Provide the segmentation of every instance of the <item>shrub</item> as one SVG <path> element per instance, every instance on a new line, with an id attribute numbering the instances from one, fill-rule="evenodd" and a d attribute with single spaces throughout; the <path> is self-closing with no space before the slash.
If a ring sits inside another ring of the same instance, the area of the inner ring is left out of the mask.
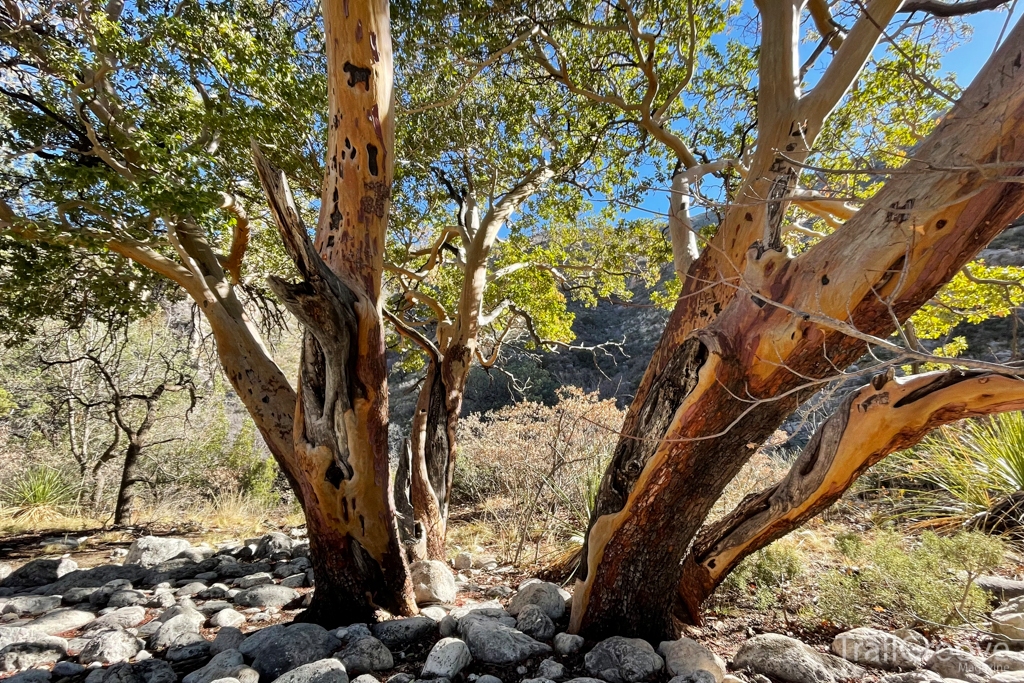
<path id="1" fill-rule="evenodd" d="M 753 596 L 759 609 L 766 610 L 777 604 L 781 590 L 805 573 L 806 559 L 800 548 L 789 539 L 782 539 L 748 556 L 727 576 L 723 586 L 725 593 L 729 593 Z"/>
<path id="2" fill-rule="evenodd" d="M 845 556 L 849 558 L 854 558 L 863 551 L 863 539 L 860 534 L 852 532 L 845 532 L 837 535 L 834 541 L 836 548 Z"/>
<path id="3" fill-rule="evenodd" d="M 279 469 L 275 460 L 260 451 L 257 447 L 255 423 L 247 415 L 242 423 L 240 430 L 227 457 L 227 465 L 235 471 L 242 492 L 265 505 L 274 505 L 280 503 L 280 497 L 274 488 Z"/>
<path id="4" fill-rule="evenodd" d="M 977 576 L 998 566 L 1002 560 L 1004 549 L 1002 541 L 989 535 L 973 532 L 961 532 L 951 537 L 941 537 L 929 532 L 922 535 L 918 543 L 912 548 L 898 532 L 883 532 L 871 543 L 856 548 L 849 544 L 846 549 L 853 552 L 851 559 L 860 563 L 859 567 L 826 572 L 820 579 L 818 608 L 822 617 L 837 624 L 853 627 L 868 624 L 874 614 L 905 625 L 922 625 L 935 629 L 962 623 L 972 623 L 983 615 L 988 605 L 987 596 L 973 583 Z"/>
<path id="5" fill-rule="evenodd" d="M 482 415 L 474 414 L 460 421 L 459 448 L 453 488 L 453 501 L 477 503 L 493 521 L 505 559 L 518 562 L 524 559 L 527 547 L 533 545 L 535 561 L 544 543 L 579 545 L 586 528 L 597 485 L 616 442 L 623 415 L 612 400 L 600 400 L 596 394 L 585 394 L 579 389 L 566 387 L 559 391 L 560 402 L 553 406 L 524 402 Z"/>

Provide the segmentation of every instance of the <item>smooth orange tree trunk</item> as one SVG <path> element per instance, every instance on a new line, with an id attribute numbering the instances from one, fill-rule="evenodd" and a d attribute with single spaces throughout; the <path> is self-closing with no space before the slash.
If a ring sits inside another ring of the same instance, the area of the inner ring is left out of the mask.
<path id="1" fill-rule="evenodd" d="M 723 490 L 757 448 L 806 397 L 864 353 L 867 343 L 889 335 L 1024 210 L 1024 188 L 1018 179 L 1024 159 L 1024 26 L 1018 26 L 914 157 L 846 225 L 799 256 L 790 256 L 775 240 L 786 200 L 785 163 L 753 172 L 773 179 L 758 205 L 731 207 L 725 216 L 748 218 L 761 211 L 763 232 L 731 274 L 707 269 L 734 245 L 727 241 L 722 251 L 708 248 L 689 271 L 704 278 L 702 294 L 680 299 L 630 411 L 595 506 L 574 593 L 571 629 L 594 639 L 614 634 L 660 639 L 678 633 L 672 612 L 686 565 L 703 563 L 712 572 L 720 559 L 699 545 L 694 560 L 688 559 L 709 512 Z M 862 447 L 847 457 L 869 462 L 873 455 L 907 442 L 930 421 L 1008 409 L 1019 404 L 1020 392 L 989 382 L 994 397 L 981 390 L 964 406 L 954 397 L 950 416 L 927 417 L 934 405 L 919 400 L 914 409 L 892 412 L 909 426 L 903 439 L 884 428 L 857 434 Z M 739 225 L 721 224 L 718 237 L 735 242 L 750 231 Z M 702 596 L 697 591 L 685 601 L 697 613 Z M 765 16 L 765 33 L 786 13 Z M 692 313 L 710 305 L 703 316 L 710 324 L 697 324 Z M 824 494 L 808 489 L 809 505 Z M 760 182 L 759 175 L 747 179 L 748 187 Z M 720 529 L 714 538 L 729 536 Z"/>
<path id="2" fill-rule="evenodd" d="M 294 463 L 290 470 L 301 493 L 317 589 L 303 619 L 329 626 L 374 620 L 374 611 L 381 607 L 397 615 L 416 612 L 408 570 L 400 546 L 389 466 L 387 430 L 387 381 L 382 320 L 381 276 L 394 161 L 393 65 L 387 0 L 325 0 L 323 5 L 328 73 L 329 121 L 325 181 L 314 245 L 301 221 L 282 173 L 272 167 L 254 147 L 257 168 L 284 243 L 303 278 L 298 284 L 272 277 L 270 286 L 305 328 L 294 422 Z"/>

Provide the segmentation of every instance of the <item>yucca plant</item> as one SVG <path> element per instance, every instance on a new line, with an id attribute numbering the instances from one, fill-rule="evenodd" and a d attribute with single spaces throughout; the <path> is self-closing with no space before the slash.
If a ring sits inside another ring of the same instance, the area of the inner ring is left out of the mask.
<path id="1" fill-rule="evenodd" d="M 914 448 L 895 455 L 881 468 L 880 475 L 896 485 L 890 493 L 898 498 L 897 508 L 900 515 L 916 518 L 928 525 L 960 524 L 975 516 L 986 512 L 1024 489 L 1024 413 L 1012 412 L 981 420 L 967 420 L 940 428 Z"/>
<path id="2" fill-rule="evenodd" d="M 0 496 L 6 505 L 13 508 L 13 517 L 18 518 L 30 517 L 41 522 L 64 516 L 74 508 L 78 500 L 79 488 L 69 482 L 61 472 L 51 467 L 39 466 L 27 470 L 0 490 Z"/>

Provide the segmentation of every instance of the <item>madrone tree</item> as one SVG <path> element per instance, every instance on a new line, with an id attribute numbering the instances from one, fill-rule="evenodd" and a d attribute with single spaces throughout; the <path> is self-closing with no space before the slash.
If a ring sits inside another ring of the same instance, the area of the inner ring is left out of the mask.
<path id="1" fill-rule="evenodd" d="M 601 297 L 629 298 L 632 279 L 656 285 L 669 245 L 652 220 L 621 221 L 616 210 L 591 211 L 587 193 L 622 191 L 631 184 L 642 156 L 631 150 L 632 136 L 613 108 L 600 109 L 574 94 L 546 87 L 513 65 L 487 70 L 502 58 L 501 54 L 462 66 L 480 71 L 479 77 L 466 81 L 454 63 L 431 53 L 451 47 L 423 39 L 425 57 L 435 68 L 398 70 L 404 107 L 397 145 L 399 160 L 390 242 L 385 269 L 392 294 L 387 314 L 395 329 L 425 366 L 410 429 L 408 464 L 400 466 L 396 486 L 411 488 L 397 492 L 400 507 L 410 499 L 413 520 L 424 537 L 411 544 L 415 551 L 444 561 L 448 506 L 455 464 L 458 424 L 470 370 L 475 366 L 500 369 L 505 345 L 513 343 L 540 350 L 574 350 L 570 299 L 593 305 Z M 399 40 L 414 43 L 419 34 L 437 27 L 405 18 Z M 445 93 L 451 83 L 463 85 L 455 98 Z M 454 7 L 437 9 L 446 24 Z M 592 351 L 613 354 L 614 348 Z"/>
<path id="2" fill-rule="evenodd" d="M 575 587 L 571 629 L 592 638 L 616 633 L 656 639 L 677 633 L 677 620 L 700 622 L 703 602 L 741 559 L 795 528 L 834 502 L 867 467 L 893 451 L 912 445 L 936 425 L 958 419 L 1024 407 L 1024 384 L 1010 367 L 965 361 L 956 369 L 896 379 L 893 364 L 929 356 L 906 342 L 904 323 L 948 282 L 993 238 L 1024 211 L 1021 187 L 1024 25 L 1019 25 L 932 131 L 910 150 L 872 150 L 873 166 L 855 171 L 883 181 L 857 209 L 828 187 L 805 191 L 807 179 L 830 179 L 827 171 L 813 173 L 817 144 L 901 8 L 900 1 L 878 0 L 849 9 L 850 30 L 840 30 L 822 3 L 765 0 L 756 4 L 760 29 L 756 84 L 750 83 L 756 105 L 744 156 L 721 164 L 736 171 L 713 234 L 684 271 L 680 295 L 629 412 L 594 508 Z M 748 498 L 718 523 L 705 524 L 712 505 L 757 447 L 809 396 L 871 349 L 891 352 L 870 383 L 847 397 L 817 432 L 784 480 Z M 812 209 L 827 214 L 835 231 L 791 249 L 784 238 L 806 199 L 826 200 Z M 798 56 L 805 10 L 823 37 L 813 59 L 835 50 L 811 83 Z M 626 4 L 613 7 L 633 45 L 654 45 L 657 32 L 640 24 Z M 563 83 L 557 44 L 538 47 Z M 648 80 L 649 94 L 636 117 L 657 98 L 657 84 Z M 650 50 L 639 49 L 632 57 L 641 71 Z M 903 9 L 927 12 L 935 7 L 924 2 Z"/>
<path id="3" fill-rule="evenodd" d="M 938 44 L 952 35 L 944 18 L 992 9 L 999 3 L 878 0 L 865 4 L 763 0 L 749 17 L 737 6 L 700 2 L 566 1 L 463 13 L 493 43 L 491 53 L 536 66 L 538 77 L 603 107 L 618 109 L 670 171 L 669 222 L 679 297 L 630 410 L 595 506 L 576 582 L 571 628 L 589 637 L 623 634 L 658 639 L 676 633 L 676 620 L 700 622 L 702 602 L 741 559 L 804 522 L 836 499 L 866 467 L 945 421 L 1022 407 L 1021 385 L 1012 368 L 966 362 L 950 372 L 896 379 L 892 370 L 897 363 L 929 361 L 907 319 L 924 306 L 941 309 L 953 278 L 991 286 L 965 265 L 1024 209 L 1020 189 L 1020 67 L 1023 27 L 1017 29 L 963 94 L 938 73 Z M 705 524 L 713 503 L 759 445 L 808 397 L 834 379 L 852 379 L 843 370 L 865 353 L 889 353 L 873 382 L 848 398 L 813 440 L 787 479 L 742 504 L 719 524 Z M 755 40 L 716 40 L 733 17 L 757 28 Z M 688 211 L 693 202 L 707 203 L 712 224 L 697 232 Z M 1019 288 L 1019 276 L 998 281 Z M 813 47 L 801 60 L 801 42 Z"/>
<path id="4" fill-rule="evenodd" d="M 307 512 L 312 561 L 320 587 L 305 617 L 328 625 L 370 620 L 379 606 L 399 615 L 416 611 L 406 566 L 398 549 L 387 459 L 387 394 L 380 303 L 380 278 L 394 158 L 391 49 L 387 3 L 325 2 L 323 25 L 313 5 L 247 2 L 155 4 L 94 3 L 84 0 L 59 3 L 11 2 L 0 8 L 4 124 L 0 224 L 5 250 L 26 256 L 8 264 L 3 276 L 31 283 L 40 259 L 75 252 L 95 255 L 85 272 L 116 282 L 122 274 L 138 282 L 127 304 L 142 308 L 151 278 L 139 277 L 137 269 L 158 274 L 192 299 L 212 333 L 223 369 Z M 276 258 L 262 216 L 259 183 L 269 192 L 271 212 L 305 283 L 271 282 L 273 289 L 307 327 L 299 392 L 295 391 L 262 340 L 259 324 L 274 316 L 263 288 L 266 273 L 287 273 L 286 259 Z M 311 246 L 284 177 L 255 152 L 260 179 L 253 174 L 251 138 L 266 146 L 308 199 L 323 194 L 316 249 Z M 128 259 L 133 268 L 112 274 L 110 253 Z M 327 137 L 326 183 L 320 174 L 321 132 Z M 322 116 L 325 57 L 331 119 Z"/>

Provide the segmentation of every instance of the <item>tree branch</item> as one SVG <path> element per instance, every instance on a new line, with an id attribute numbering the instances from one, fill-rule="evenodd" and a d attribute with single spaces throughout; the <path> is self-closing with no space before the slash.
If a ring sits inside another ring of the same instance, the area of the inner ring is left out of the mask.
<path id="1" fill-rule="evenodd" d="M 232 283 L 237 285 L 241 280 L 241 266 L 249 243 L 250 233 L 248 217 L 237 196 L 223 193 L 224 202 L 221 207 L 234 215 L 235 221 L 230 249 L 229 253 L 223 262 L 224 270 L 230 275 Z"/>
<path id="2" fill-rule="evenodd" d="M 800 118 L 805 119 L 807 127 L 816 133 L 825 120 L 856 80 L 881 37 L 884 28 L 900 8 L 903 0 L 872 0 L 867 5 L 813 89 L 801 98 L 799 109 Z"/>
<path id="3" fill-rule="evenodd" d="M 924 12 L 936 17 L 946 18 L 964 16 L 998 8 L 1008 4 L 1010 0 L 969 0 L 957 3 L 949 3 L 938 0 L 908 0 L 898 12 L 903 13 Z"/>
<path id="4" fill-rule="evenodd" d="M 420 346 L 431 357 L 434 362 L 439 362 L 442 357 L 437 347 L 424 335 L 409 325 L 397 315 L 384 307 L 384 317 L 394 325 L 399 334 L 411 340 Z"/>
<path id="5" fill-rule="evenodd" d="M 749 495 L 724 518 L 702 530 L 684 564 L 683 579 L 679 586 L 678 605 L 691 617 L 699 617 L 701 603 L 743 558 L 799 527 L 834 503 L 869 467 L 893 452 L 913 446 L 935 427 L 958 420 L 1024 408 L 1024 382 L 1020 377 L 953 370 L 896 378 L 880 375 L 845 399 L 839 409 L 817 431 L 780 483 L 759 493 Z"/>

